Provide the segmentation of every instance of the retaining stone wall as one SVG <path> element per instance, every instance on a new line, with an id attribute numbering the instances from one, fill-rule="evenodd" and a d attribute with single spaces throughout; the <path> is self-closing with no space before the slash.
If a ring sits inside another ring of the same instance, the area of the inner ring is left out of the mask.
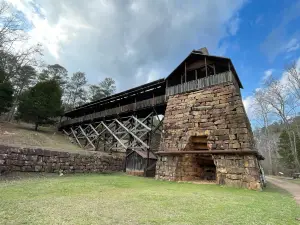
<path id="1" fill-rule="evenodd" d="M 85 153 L 87 154 L 79 153 L 75 153 L 63 152 L 47 150 L 36 148 L 26 148 L 3 146 L 0 145 L 0 173 L 20 171 L 27 172 L 58 172 L 61 170 L 65 173 L 73 173 L 96 172 L 112 172 L 123 171 L 124 165 L 124 156 L 116 155 L 101 155 L 97 153 Z"/>

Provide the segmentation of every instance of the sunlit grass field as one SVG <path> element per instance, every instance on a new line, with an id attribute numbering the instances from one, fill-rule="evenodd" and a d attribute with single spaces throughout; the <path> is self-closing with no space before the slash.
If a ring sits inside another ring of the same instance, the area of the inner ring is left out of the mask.
<path id="1" fill-rule="evenodd" d="M 263 224 L 300 224 L 296 219 L 300 217 L 300 209 L 290 195 L 273 187 L 268 187 L 265 191 L 261 192 L 223 187 L 211 184 L 202 185 L 161 181 L 147 178 L 127 176 L 122 174 L 108 175 L 92 174 L 94 175 L 78 175 L 31 178 L 16 180 L 0 181 L 0 224 L 28 224 L 32 225 L 53 224 L 180 224 L 231 224 Z"/>

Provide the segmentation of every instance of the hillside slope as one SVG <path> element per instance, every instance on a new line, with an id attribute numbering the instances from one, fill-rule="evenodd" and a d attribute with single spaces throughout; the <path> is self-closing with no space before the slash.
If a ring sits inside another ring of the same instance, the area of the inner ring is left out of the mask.
<path id="1" fill-rule="evenodd" d="M 0 144 L 5 145 L 11 145 L 23 147 L 41 147 L 47 149 L 59 150 L 66 151 L 84 151 L 80 147 L 76 145 L 71 143 L 69 139 L 61 133 L 57 131 L 54 127 L 39 127 L 39 131 L 34 131 L 33 125 L 24 123 L 20 123 L 16 124 L 14 123 L 0 122 Z"/>

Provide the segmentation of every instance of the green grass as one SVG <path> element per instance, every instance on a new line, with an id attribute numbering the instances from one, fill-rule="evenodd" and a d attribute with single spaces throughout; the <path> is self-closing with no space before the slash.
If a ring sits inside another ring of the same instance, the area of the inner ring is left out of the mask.
<path id="1" fill-rule="evenodd" d="M 298 177 L 297 179 L 289 180 L 289 181 L 293 183 L 300 184 L 300 179 Z"/>
<path id="2" fill-rule="evenodd" d="M 210 185 L 202 185 L 161 181 L 144 178 L 127 176 L 120 174 L 114 175 L 80 175 L 45 178 L 34 178 L 0 182 L 0 224 L 39 224 L 112 224 L 198 224 L 256 224 L 300 224 L 295 218 L 300 218 L 300 208 L 288 194 L 270 186 L 265 191 L 261 192 Z"/>
<path id="3" fill-rule="evenodd" d="M 284 177 L 276 176 L 272 176 L 272 177 L 283 180 L 287 182 L 298 184 L 300 184 L 300 178 L 294 179 L 293 179 L 290 177 Z"/>

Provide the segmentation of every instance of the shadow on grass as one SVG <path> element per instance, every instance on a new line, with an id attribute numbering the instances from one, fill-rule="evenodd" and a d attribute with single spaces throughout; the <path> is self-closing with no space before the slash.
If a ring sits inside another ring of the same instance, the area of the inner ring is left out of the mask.
<path id="1" fill-rule="evenodd" d="M 291 195 L 289 192 L 284 189 L 281 188 L 273 184 L 269 183 L 267 183 L 267 185 L 265 189 L 264 190 L 265 192 L 269 192 L 273 193 L 275 192 L 288 195 Z"/>

